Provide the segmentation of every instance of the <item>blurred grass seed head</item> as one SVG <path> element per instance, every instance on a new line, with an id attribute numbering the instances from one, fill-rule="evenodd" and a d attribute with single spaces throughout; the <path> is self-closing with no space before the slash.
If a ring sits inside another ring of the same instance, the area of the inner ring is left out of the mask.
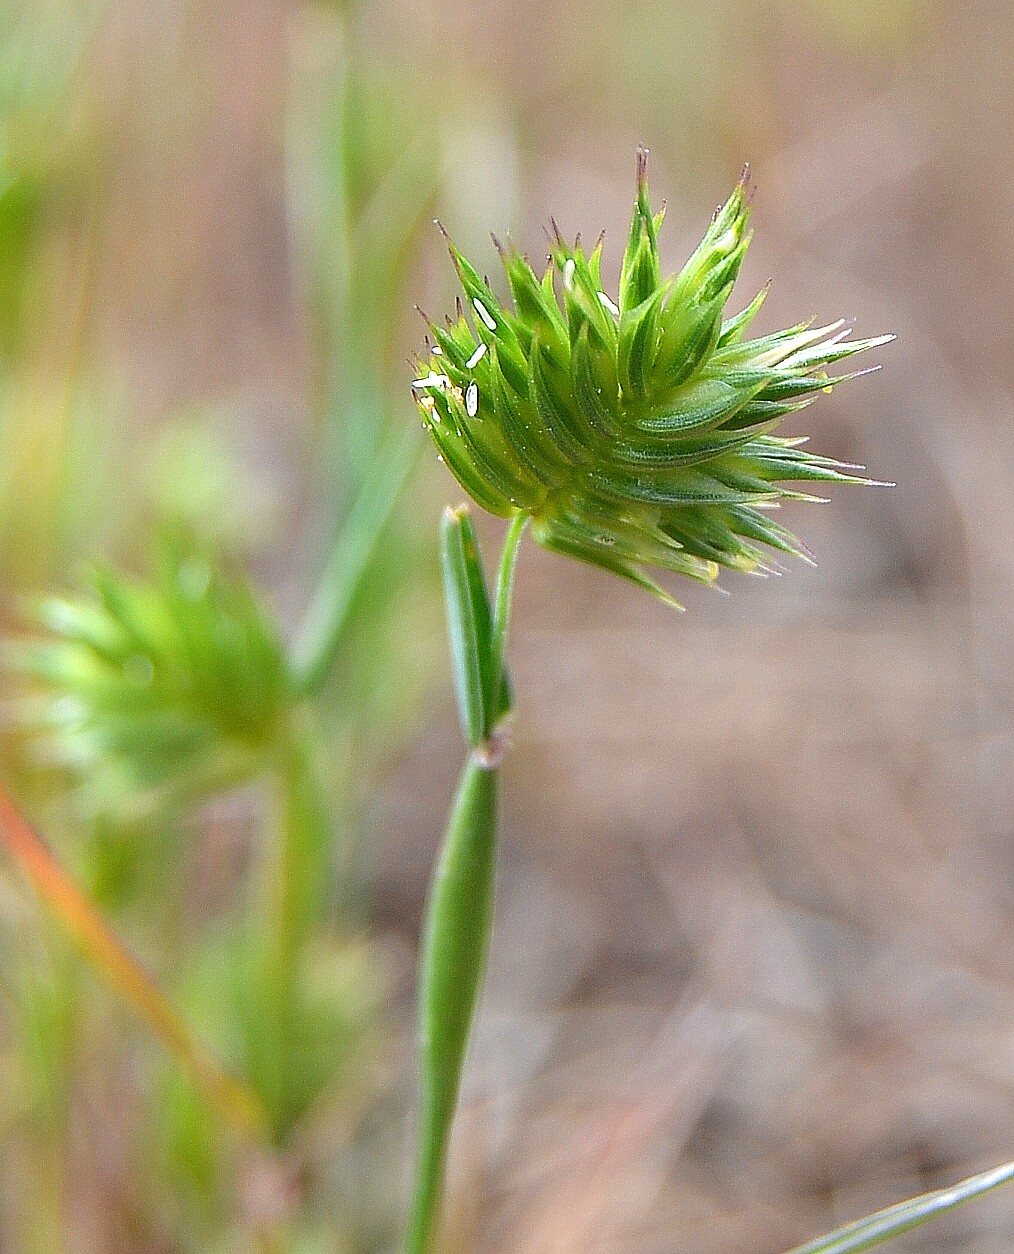
<path id="1" fill-rule="evenodd" d="M 70 770 L 80 782 L 80 796 L 89 811 L 145 810 L 204 797 L 222 786 L 245 780 L 265 767 L 288 702 L 290 684 L 282 646 L 273 625 L 245 580 L 222 577 L 202 554 L 169 544 L 164 548 L 156 578 L 144 583 L 101 568 L 93 571 L 90 590 L 79 595 L 41 601 L 37 616 L 47 634 L 39 640 L 22 640 L 9 646 L 8 661 L 40 684 L 41 692 L 25 704 L 25 721 L 36 734 L 39 754 Z"/>
<path id="2" fill-rule="evenodd" d="M 450 470 L 476 503 L 497 516 L 529 515 L 539 544 L 630 579 L 673 605 L 675 601 L 646 571 L 652 568 L 713 584 L 722 567 L 763 574 L 779 567 L 770 550 L 810 559 L 802 543 L 769 515 L 783 500 L 822 500 L 787 484 L 814 482 L 874 483 L 854 473 L 865 468 L 805 451 L 806 439 L 774 435 L 782 420 L 854 374 L 828 374 L 829 366 L 892 340 L 893 336 L 851 341 L 843 320 L 820 328 L 804 323 L 755 339 L 744 338 L 766 295 L 766 288 L 732 318 L 723 315 L 750 239 L 746 172 L 680 273 L 662 279 L 657 238 L 665 212 L 653 213 L 648 198 L 645 149 L 639 151 L 637 195 L 615 301 L 605 290 L 600 272 L 601 237 L 590 253 L 565 241 L 556 225 L 547 267 L 540 280 L 525 257 L 494 239 L 512 291 L 514 310 L 505 309 L 469 261 L 449 242 L 466 302 L 443 327 L 429 322 L 428 349 L 412 386 L 426 426 Z"/>

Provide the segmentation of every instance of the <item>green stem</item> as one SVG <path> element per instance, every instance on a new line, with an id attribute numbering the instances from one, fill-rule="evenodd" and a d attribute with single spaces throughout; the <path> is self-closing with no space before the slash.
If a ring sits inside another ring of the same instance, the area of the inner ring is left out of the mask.
<path id="1" fill-rule="evenodd" d="M 487 960 L 492 929 L 498 832 L 499 762 L 504 748 L 495 728 L 509 681 L 503 662 L 509 624 L 516 559 L 526 520 L 521 514 L 512 519 L 501 555 L 494 608 L 491 614 L 481 566 L 467 514 L 461 510 L 445 517 L 444 575 L 448 591 L 449 625 L 459 685 L 478 675 L 493 676 L 483 704 L 485 716 L 466 719 L 466 726 L 481 726 L 483 738 L 473 745 L 463 768 L 428 897 L 421 950 L 419 1004 L 420 1105 L 415 1183 L 404 1254 L 429 1254 L 438 1229 L 448 1150 L 463 1068 Z"/>

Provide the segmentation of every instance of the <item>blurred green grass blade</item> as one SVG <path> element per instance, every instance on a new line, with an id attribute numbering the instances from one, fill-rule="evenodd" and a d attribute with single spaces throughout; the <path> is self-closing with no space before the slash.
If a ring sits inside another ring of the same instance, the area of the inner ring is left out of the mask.
<path id="1" fill-rule="evenodd" d="M 88 958 L 169 1050 L 226 1123 L 248 1136 L 261 1137 L 267 1123 L 259 1102 L 246 1085 L 226 1071 L 218 1060 L 194 1035 L 149 976 L 68 876 L 40 836 L 22 817 L 5 793 L 0 789 L 0 839 L 69 935 L 78 943 Z"/>
<path id="2" fill-rule="evenodd" d="M 420 1102 L 417 1164 L 413 1199 L 404 1254 L 425 1254 L 430 1250 L 438 1227 L 445 1164 L 465 1056 L 485 966 L 492 926 L 497 837 L 498 771 L 472 753 L 464 767 L 429 894 L 420 965 Z"/>
<path id="3" fill-rule="evenodd" d="M 306 957 L 329 894 L 330 823 L 317 780 L 312 740 L 304 732 L 294 729 L 280 749 L 274 836 L 265 884 L 263 977 L 263 1017 L 258 1026 L 257 1067 L 247 1071 L 269 1112 L 273 1135 L 280 1142 L 316 1095 L 308 1069 L 298 1063 L 302 1027 L 307 1012 Z"/>
<path id="4" fill-rule="evenodd" d="M 968 1178 L 956 1184 L 921 1195 L 844 1226 L 831 1233 L 793 1249 L 787 1254 L 857 1254 L 891 1240 L 929 1221 L 961 1204 L 979 1197 L 1014 1180 L 1014 1161 Z"/>
<path id="5" fill-rule="evenodd" d="M 449 636 L 456 693 L 463 730 L 470 745 L 475 748 L 485 741 L 491 728 L 492 616 L 474 529 L 467 508 L 446 509 L 441 523 L 440 546 Z"/>
<path id="6" fill-rule="evenodd" d="M 414 436 L 400 435 L 382 443 L 349 514 L 342 524 L 327 561 L 326 567 L 293 650 L 293 663 L 298 691 L 305 693 L 311 691 L 325 681 L 338 650 L 353 602 L 370 568 L 371 559 L 417 454 L 419 445 Z"/>

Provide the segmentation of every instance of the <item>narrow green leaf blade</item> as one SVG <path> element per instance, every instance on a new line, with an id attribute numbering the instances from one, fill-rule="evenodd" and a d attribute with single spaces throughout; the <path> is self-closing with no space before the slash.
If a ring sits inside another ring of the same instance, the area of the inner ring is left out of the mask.
<path id="1" fill-rule="evenodd" d="M 491 660 L 491 610 L 475 534 L 467 508 L 446 509 L 441 526 L 441 557 L 447 614 L 447 622 L 457 698 L 462 726 L 469 745 L 479 747 L 487 738 L 492 717 L 487 698 L 491 688 L 489 672 Z"/>
<path id="2" fill-rule="evenodd" d="M 406 1235 L 405 1254 L 425 1254 L 432 1249 L 438 1226 L 446 1159 L 464 1061 L 484 972 L 492 927 L 497 836 L 498 772 L 471 754 L 464 768 L 430 891 L 422 950 L 420 976 L 420 1104 L 417 1163 L 412 1207 Z"/>

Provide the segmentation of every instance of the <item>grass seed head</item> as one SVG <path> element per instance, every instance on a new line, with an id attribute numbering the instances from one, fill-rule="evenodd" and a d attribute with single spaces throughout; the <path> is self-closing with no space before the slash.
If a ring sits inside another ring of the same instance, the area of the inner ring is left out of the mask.
<path id="1" fill-rule="evenodd" d="M 513 300 L 508 308 L 451 241 L 447 242 L 466 299 L 445 327 L 430 323 L 433 351 L 439 348 L 440 372 L 424 357 L 413 387 L 422 417 L 447 466 L 476 503 L 496 515 L 529 514 L 536 539 L 546 548 L 599 566 L 672 600 L 648 572 L 657 569 L 712 584 L 722 568 L 766 574 L 774 565 L 771 550 L 807 558 L 806 550 L 793 534 L 772 519 L 770 510 L 784 500 L 821 500 L 798 485 L 874 482 L 855 473 L 863 468 L 808 452 L 800 439 L 775 434 L 784 419 L 855 373 L 830 374 L 832 365 L 889 341 L 890 336 L 851 341 L 841 322 L 814 328 L 809 321 L 756 339 L 746 335 L 767 294 L 765 288 L 739 313 L 724 313 L 750 240 L 747 170 L 679 274 L 662 278 L 657 238 L 665 212 L 652 212 L 647 185 L 647 152 L 638 152 L 636 201 L 615 297 L 606 290 L 600 273 L 601 237 L 591 252 L 567 243 L 554 222 L 547 268 L 540 277 L 512 244 L 498 246 Z"/>

